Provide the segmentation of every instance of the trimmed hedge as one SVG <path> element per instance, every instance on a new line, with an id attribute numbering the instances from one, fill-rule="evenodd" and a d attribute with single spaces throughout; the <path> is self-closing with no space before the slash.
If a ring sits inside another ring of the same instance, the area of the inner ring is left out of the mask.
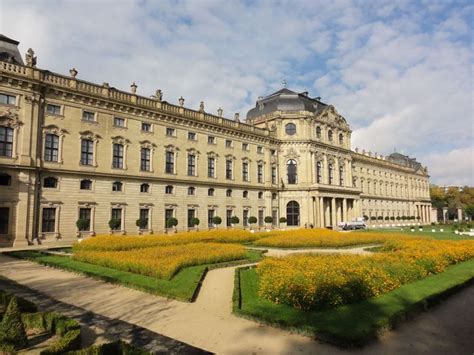
<path id="1" fill-rule="evenodd" d="M 25 328 L 21 318 L 21 313 L 20 313 L 16 297 L 12 297 L 0 325 L 0 341 L 1 343 L 13 345 L 15 349 L 19 349 L 24 348 L 27 344 L 27 338 Z"/>
<path id="2" fill-rule="evenodd" d="M 45 331 L 46 330 L 44 318 L 44 313 L 40 312 L 35 312 L 37 313 L 25 313 L 21 314 L 21 317 L 26 329 L 32 329 L 41 331 Z"/>
<path id="3" fill-rule="evenodd" d="M 38 312 L 38 310 L 37 306 L 33 303 L 22 298 L 18 297 L 16 297 L 18 305 L 19 311 L 22 313 L 33 313 Z M 4 291 L 0 290 L 0 315 L 3 314 L 11 300 L 14 296 Z"/>
<path id="4" fill-rule="evenodd" d="M 137 348 L 129 344 L 122 341 L 118 341 L 109 343 L 88 347 L 90 348 L 74 351 L 69 353 L 69 355 L 107 355 L 111 354 L 116 355 L 149 355 L 150 353 L 145 350 Z"/>
<path id="5" fill-rule="evenodd" d="M 75 329 L 69 331 L 65 334 L 58 340 L 53 343 L 46 349 L 40 352 L 40 355 L 56 355 L 63 354 L 66 352 L 78 349 L 81 347 L 81 329 Z"/>

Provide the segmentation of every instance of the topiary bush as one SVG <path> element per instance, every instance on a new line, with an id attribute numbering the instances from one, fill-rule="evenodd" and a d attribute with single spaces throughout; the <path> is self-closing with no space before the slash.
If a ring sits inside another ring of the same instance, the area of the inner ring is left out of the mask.
<path id="1" fill-rule="evenodd" d="M 192 226 L 199 226 L 200 222 L 199 218 L 195 217 L 191 219 L 191 222 Z"/>
<path id="2" fill-rule="evenodd" d="M 218 216 L 214 216 L 212 219 L 213 224 L 218 225 L 220 225 L 222 222 L 222 218 Z"/>
<path id="3" fill-rule="evenodd" d="M 111 218 L 113 219 L 109 220 L 109 226 L 111 230 L 118 230 L 121 226 L 121 219 L 115 218 Z"/>
<path id="4" fill-rule="evenodd" d="M 90 227 L 90 219 L 79 219 L 76 221 L 76 225 L 79 231 L 88 231 Z"/>
<path id="5" fill-rule="evenodd" d="M 272 223 L 273 223 L 273 218 L 271 216 L 267 216 L 264 218 L 264 222 L 269 224 Z"/>
<path id="6" fill-rule="evenodd" d="M 232 216 L 231 219 L 231 223 L 234 224 L 238 224 L 240 221 L 238 217 L 236 216 Z"/>
<path id="7" fill-rule="evenodd" d="M 80 329 L 75 329 L 69 331 L 63 335 L 60 339 L 51 344 L 48 348 L 40 352 L 40 355 L 56 355 L 63 354 L 69 351 L 79 349 L 81 346 L 81 333 Z"/>
<path id="8" fill-rule="evenodd" d="M 287 221 L 288 220 L 284 217 L 280 217 L 279 222 L 280 223 L 286 223 Z"/>
<path id="9" fill-rule="evenodd" d="M 44 314 L 41 312 L 38 312 L 34 313 L 22 313 L 21 315 L 22 321 L 24 325 L 27 330 L 33 330 L 42 331 L 46 330 L 44 319 Z"/>
<path id="10" fill-rule="evenodd" d="M 144 218 L 140 218 L 136 220 L 136 226 L 140 228 L 141 229 L 145 229 L 148 225 L 148 219 Z"/>
<path id="11" fill-rule="evenodd" d="M 21 316 L 16 297 L 12 297 L 0 325 L 0 342 L 10 344 L 17 350 L 24 348 L 27 344 L 27 338 L 25 328 Z"/>
<path id="12" fill-rule="evenodd" d="M 38 310 L 37 306 L 33 303 L 27 300 L 20 297 L 16 297 L 18 306 L 20 311 L 21 312 L 34 313 L 38 311 Z M 0 306 L 2 306 L 6 309 L 8 306 L 10 302 L 13 297 L 12 295 L 1 290 L 0 291 Z"/>
<path id="13" fill-rule="evenodd" d="M 249 223 L 252 224 L 253 224 L 257 223 L 257 218 L 254 216 L 250 216 L 248 220 Z"/>
<path id="14" fill-rule="evenodd" d="M 176 218 L 172 217 L 170 217 L 166 222 L 166 224 L 167 228 L 171 228 L 177 226 L 178 224 L 178 220 Z"/>

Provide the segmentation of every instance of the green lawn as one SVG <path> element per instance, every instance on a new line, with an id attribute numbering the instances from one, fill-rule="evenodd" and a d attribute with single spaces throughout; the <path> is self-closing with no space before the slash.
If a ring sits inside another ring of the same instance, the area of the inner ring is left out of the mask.
<path id="1" fill-rule="evenodd" d="M 424 226 L 421 232 L 416 227 L 414 232 L 411 232 L 409 228 L 403 227 L 396 228 L 383 228 L 385 229 L 377 228 L 372 228 L 367 230 L 361 231 L 356 231 L 355 233 L 375 232 L 380 233 L 399 233 L 404 234 L 408 236 L 419 236 L 426 237 L 439 240 L 469 240 L 474 238 L 467 235 L 457 235 L 453 232 L 452 232 L 450 227 L 443 226 L 444 231 L 440 233 L 440 228 L 437 226 Z M 432 228 L 436 230 L 436 232 L 432 232 Z"/>
<path id="2" fill-rule="evenodd" d="M 197 294 L 198 288 L 207 270 L 232 265 L 237 265 L 260 260 L 262 256 L 262 251 L 248 250 L 246 259 L 222 263 L 200 265 L 184 268 L 170 280 L 160 279 L 127 272 L 83 262 L 76 261 L 67 256 L 48 255 L 37 251 L 23 251 L 7 253 L 5 254 L 12 256 L 33 261 L 45 265 L 79 273 L 113 283 L 119 284 L 158 295 L 189 302 L 193 302 Z"/>
<path id="3" fill-rule="evenodd" d="M 379 297 L 354 304 L 342 306 L 332 310 L 316 311 L 299 310 L 285 305 L 278 305 L 262 299 L 258 298 L 258 276 L 255 269 L 247 269 L 241 268 L 236 271 L 236 286 L 234 292 L 234 312 L 239 315 L 288 329 L 298 331 L 341 346 L 361 346 L 375 338 L 381 330 L 392 327 L 407 315 L 415 311 L 424 310 L 427 306 L 432 305 L 458 288 L 474 280 L 474 258 L 466 262 L 449 267 L 445 272 L 430 276 L 422 280 L 406 285 Z"/>

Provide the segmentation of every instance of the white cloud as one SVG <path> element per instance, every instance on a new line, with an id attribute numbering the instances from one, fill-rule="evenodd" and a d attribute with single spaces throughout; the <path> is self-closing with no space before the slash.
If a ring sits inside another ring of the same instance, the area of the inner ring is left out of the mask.
<path id="1" fill-rule="evenodd" d="M 424 157 L 424 163 L 426 163 L 429 168 L 429 172 L 432 177 L 432 182 L 445 185 L 451 185 L 474 186 L 474 147 L 468 147 L 453 150 L 446 153 L 442 153 L 430 154 Z"/>

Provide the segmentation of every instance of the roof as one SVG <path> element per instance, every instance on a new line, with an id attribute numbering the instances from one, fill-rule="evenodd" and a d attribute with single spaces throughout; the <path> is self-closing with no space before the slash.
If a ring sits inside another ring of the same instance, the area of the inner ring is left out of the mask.
<path id="1" fill-rule="evenodd" d="M 409 156 L 401 154 L 401 153 L 394 152 L 388 156 L 388 160 L 398 164 L 401 165 L 412 168 L 416 170 L 420 168 L 421 167 L 421 163 L 417 162 L 415 158 L 410 158 Z"/>
<path id="2" fill-rule="evenodd" d="M 24 65 L 21 55 L 18 49 L 19 42 L 8 37 L 4 35 L 0 34 L 0 61 L 8 62 L 17 64 Z"/>
<path id="3" fill-rule="evenodd" d="M 327 105 L 321 102 L 319 98 L 310 98 L 307 92 L 299 93 L 293 91 L 286 88 L 284 88 L 272 94 L 260 99 L 256 103 L 256 107 L 248 111 L 247 115 L 247 119 L 252 119 L 256 117 L 277 111 L 307 111 L 316 113 L 322 110 Z"/>

